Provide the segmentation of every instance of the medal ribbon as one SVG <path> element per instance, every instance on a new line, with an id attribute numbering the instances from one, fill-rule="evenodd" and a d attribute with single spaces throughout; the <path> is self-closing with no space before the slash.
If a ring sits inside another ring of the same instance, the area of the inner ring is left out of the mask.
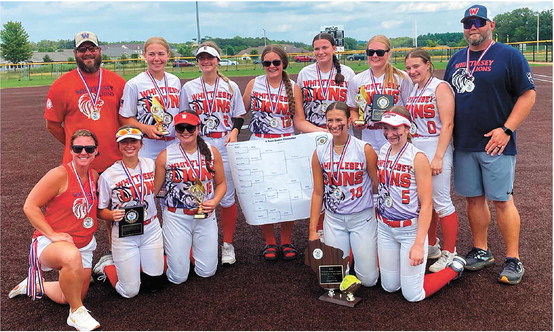
<path id="1" fill-rule="evenodd" d="M 385 86 L 384 87 L 385 82 L 386 74 L 383 76 L 383 80 L 381 92 L 377 91 L 377 87 L 374 75 L 372 70 L 370 68 L 370 77 L 372 81 L 374 89 L 375 92 L 377 93 L 384 94 Z"/>
<path id="2" fill-rule="evenodd" d="M 284 85 L 282 80 L 281 80 L 278 91 L 275 103 L 273 103 L 273 99 L 271 95 L 271 88 L 268 80 L 266 76 L 266 89 L 268 96 L 269 102 L 270 100 L 271 110 L 270 108 L 271 113 L 275 114 L 277 109 L 277 105 L 279 100 L 279 98 L 281 95 L 282 89 Z"/>
<path id="3" fill-rule="evenodd" d="M 183 156 L 195 174 L 198 180 L 201 181 L 201 176 L 200 178 L 201 172 L 201 155 L 199 147 L 197 145 L 197 151 L 198 157 L 197 161 L 198 165 L 198 172 L 195 170 L 191 162 L 183 148 L 179 143 L 179 148 Z"/>
<path id="4" fill-rule="evenodd" d="M 91 90 L 79 68 L 77 70 L 78 74 L 82 81 L 86 89 L 90 99 L 92 102 L 93 106 L 97 111 L 97 106 L 99 99 L 102 80 L 102 72 L 103 74 L 102 68 L 99 68 L 99 74 L 97 92 L 96 94 L 92 94 Z M 90 114 L 89 117 L 90 119 Z"/>
<path id="5" fill-rule="evenodd" d="M 139 168 L 140 186 L 140 192 L 137 187 L 134 183 L 130 172 L 123 161 L 122 159 L 121 163 L 122 167 L 131 185 L 134 189 L 137 194 L 140 204 L 144 204 L 144 198 L 146 190 L 145 186 L 144 185 L 144 179 L 141 166 L 140 159 L 138 164 Z"/>
<path id="6" fill-rule="evenodd" d="M 331 70 L 329 73 L 329 76 L 326 81 L 327 81 L 326 88 L 324 86 L 324 82 L 323 80 L 322 82 L 320 69 L 318 64 L 316 62 L 316 67 L 317 71 L 316 72 L 318 79 L 319 85 L 321 88 L 323 99 L 323 100 L 327 100 L 327 93 L 331 84 L 331 79 L 333 76 L 334 71 L 334 67 L 332 65 Z"/>
<path id="7" fill-rule="evenodd" d="M 158 95 L 163 100 L 161 100 L 163 104 L 164 110 L 168 110 L 169 106 L 169 89 L 167 79 L 165 72 L 164 73 L 164 84 L 166 89 L 166 93 L 164 97 L 164 95 L 156 80 L 149 70 L 145 70 L 148 76 L 151 80 L 156 90 Z"/>
<path id="8" fill-rule="evenodd" d="M 471 66 L 470 65 L 470 51 L 468 46 L 467 51 L 466 53 L 467 55 L 466 66 L 466 75 L 467 73 L 468 77 L 472 77 L 473 75 L 473 73 L 481 60 L 487 52 L 495 42 L 492 39 L 491 41 L 487 47 L 483 52 L 476 62 L 475 66 L 470 71 Z"/>
<path id="9" fill-rule="evenodd" d="M 343 162 L 346 154 L 346 151 L 349 145 L 351 136 L 349 134 L 348 136 L 343 149 L 340 155 L 336 173 L 335 174 L 334 167 L 334 140 L 331 142 L 330 147 L 330 153 L 331 171 L 331 175 L 333 179 L 337 184 L 338 182 L 340 166 Z"/>
<path id="10" fill-rule="evenodd" d="M 89 190 L 90 190 L 89 194 L 92 198 L 92 202 L 89 202 L 89 200 L 86 192 L 85 191 L 83 184 L 79 176 L 76 171 L 73 160 L 71 163 L 72 169 L 77 179 L 78 183 L 85 198 L 86 202 L 87 213 L 90 212 L 95 200 L 95 195 L 93 195 L 93 185 L 92 178 L 93 178 L 91 169 L 88 170 Z"/>
<path id="11" fill-rule="evenodd" d="M 412 118 L 413 120 L 414 118 L 413 109 L 415 105 L 415 104 L 419 103 L 423 94 L 427 87 L 433 79 L 435 77 L 431 76 L 430 77 L 426 82 L 423 87 L 421 91 L 415 100 L 407 105 L 407 109 L 408 109 Z M 416 95 L 417 93 L 417 86 L 419 85 L 415 85 L 416 89 Z"/>
<path id="12" fill-rule="evenodd" d="M 202 85 L 202 89 L 205 96 L 206 101 L 208 109 L 208 114 L 212 114 L 213 112 L 214 107 L 219 85 L 219 76 L 217 76 L 214 84 L 214 88 L 212 97 L 211 101 L 208 97 L 208 95 L 207 91 L 203 77 L 200 78 Z"/>
<path id="13" fill-rule="evenodd" d="M 387 191 L 389 191 L 391 178 L 392 178 L 392 173 L 394 169 L 401 157 L 407 149 L 408 145 L 408 142 L 406 142 L 396 157 L 388 173 L 386 172 L 387 166 L 389 159 L 390 154 L 392 150 L 392 144 L 389 148 L 386 154 L 385 161 L 385 184 L 387 188 Z"/>

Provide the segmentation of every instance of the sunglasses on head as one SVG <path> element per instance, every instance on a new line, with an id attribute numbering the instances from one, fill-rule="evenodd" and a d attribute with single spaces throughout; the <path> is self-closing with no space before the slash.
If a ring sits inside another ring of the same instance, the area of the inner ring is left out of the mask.
<path id="1" fill-rule="evenodd" d="M 95 46 L 83 46 L 76 48 L 76 50 L 79 53 L 87 53 L 85 52 L 90 51 L 92 53 L 96 53 L 94 52 L 98 51 L 99 47 Z"/>
<path id="2" fill-rule="evenodd" d="M 135 128 L 123 128 L 116 133 L 116 138 L 117 138 L 130 134 L 134 135 L 138 135 L 142 136 L 142 132 L 139 129 Z"/>
<path id="3" fill-rule="evenodd" d="M 86 146 L 80 145 L 72 145 L 71 148 L 74 153 L 79 154 L 81 153 L 83 149 L 84 149 L 86 153 L 90 154 L 95 152 L 97 148 L 97 146 L 93 145 Z"/>
<path id="4" fill-rule="evenodd" d="M 374 56 L 372 55 L 377 54 L 378 57 L 381 57 L 385 55 L 385 53 L 389 52 L 389 50 L 377 49 L 378 50 L 370 49 L 366 49 L 366 52 L 367 56 Z"/>
<path id="5" fill-rule="evenodd" d="M 175 126 L 175 129 L 177 133 L 182 133 L 186 130 L 187 131 L 191 134 L 195 131 L 197 127 L 192 125 L 186 125 L 180 124 Z"/>
<path id="6" fill-rule="evenodd" d="M 282 62 L 281 60 L 277 60 L 269 61 L 265 60 L 267 61 L 262 61 L 262 65 L 265 67 L 270 67 L 271 63 L 272 64 L 276 67 L 280 66 Z"/>
<path id="7" fill-rule="evenodd" d="M 475 26 L 476 28 L 480 28 L 486 25 L 487 21 L 485 19 L 479 18 L 475 18 L 473 19 L 469 19 L 463 22 L 464 28 L 465 29 L 471 29 L 472 26 Z"/>

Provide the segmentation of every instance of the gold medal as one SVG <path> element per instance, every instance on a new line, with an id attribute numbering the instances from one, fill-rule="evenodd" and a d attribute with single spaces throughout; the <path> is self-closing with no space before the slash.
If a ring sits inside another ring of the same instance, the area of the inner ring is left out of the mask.
<path id="1" fill-rule="evenodd" d="M 83 221 L 83 226 L 88 229 L 93 227 L 94 225 L 94 219 L 91 217 L 86 217 Z"/>

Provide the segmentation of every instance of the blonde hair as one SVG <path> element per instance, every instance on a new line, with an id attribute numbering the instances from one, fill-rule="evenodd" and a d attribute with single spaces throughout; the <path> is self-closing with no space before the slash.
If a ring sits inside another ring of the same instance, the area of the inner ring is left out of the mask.
<path id="1" fill-rule="evenodd" d="M 199 48 L 206 46 L 212 47 L 217 50 L 220 55 L 222 54 L 222 51 L 215 42 L 211 41 L 205 41 L 199 45 Z M 217 75 L 227 83 L 229 87 L 231 94 L 234 94 L 234 91 L 229 79 L 229 78 L 222 74 L 219 70 L 220 69 L 216 69 L 217 73 Z"/>
<path id="2" fill-rule="evenodd" d="M 396 68 L 388 61 L 385 65 L 385 75 L 384 88 L 391 84 L 396 85 L 398 84 L 397 78 L 396 80 L 395 74 L 404 78 L 407 79 L 403 72 Z M 374 35 L 368 42 L 366 48 L 369 48 L 369 44 L 373 42 L 377 42 L 385 45 L 386 49 L 390 51 L 391 49 L 391 42 L 386 36 L 382 35 Z"/>
<path id="3" fill-rule="evenodd" d="M 164 47 L 169 55 L 170 53 L 170 48 L 168 42 L 162 37 L 151 37 L 145 41 L 143 48 L 143 53 L 146 53 L 147 47 L 153 44 L 158 44 Z"/>
<path id="4" fill-rule="evenodd" d="M 289 62 L 288 56 L 285 50 L 280 46 L 276 44 L 272 44 L 265 47 L 262 53 L 261 57 L 262 61 L 267 53 L 273 52 L 277 54 L 280 58 L 283 65 L 282 77 L 286 90 L 289 108 L 289 114 L 294 115 L 295 111 L 295 105 L 293 89 L 289 76 L 285 70 L 288 66 Z"/>

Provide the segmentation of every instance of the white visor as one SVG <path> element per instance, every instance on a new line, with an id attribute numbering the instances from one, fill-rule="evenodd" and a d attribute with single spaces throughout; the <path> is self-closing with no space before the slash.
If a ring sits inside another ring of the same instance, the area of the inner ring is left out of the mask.
<path id="1" fill-rule="evenodd" d="M 387 124 L 394 127 L 397 127 L 401 125 L 406 125 L 407 127 L 411 127 L 411 123 L 409 119 L 402 115 L 397 113 L 391 112 L 385 112 L 382 117 L 380 121 L 377 123 L 383 124 Z"/>
<path id="2" fill-rule="evenodd" d="M 197 57 L 202 53 L 207 53 L 213 56 L 218 58 L 220 61 L 221 59 L 219 52 L 214 48 L 209 46 L 201 46 L 196 52 L 196 57 Z"/>

